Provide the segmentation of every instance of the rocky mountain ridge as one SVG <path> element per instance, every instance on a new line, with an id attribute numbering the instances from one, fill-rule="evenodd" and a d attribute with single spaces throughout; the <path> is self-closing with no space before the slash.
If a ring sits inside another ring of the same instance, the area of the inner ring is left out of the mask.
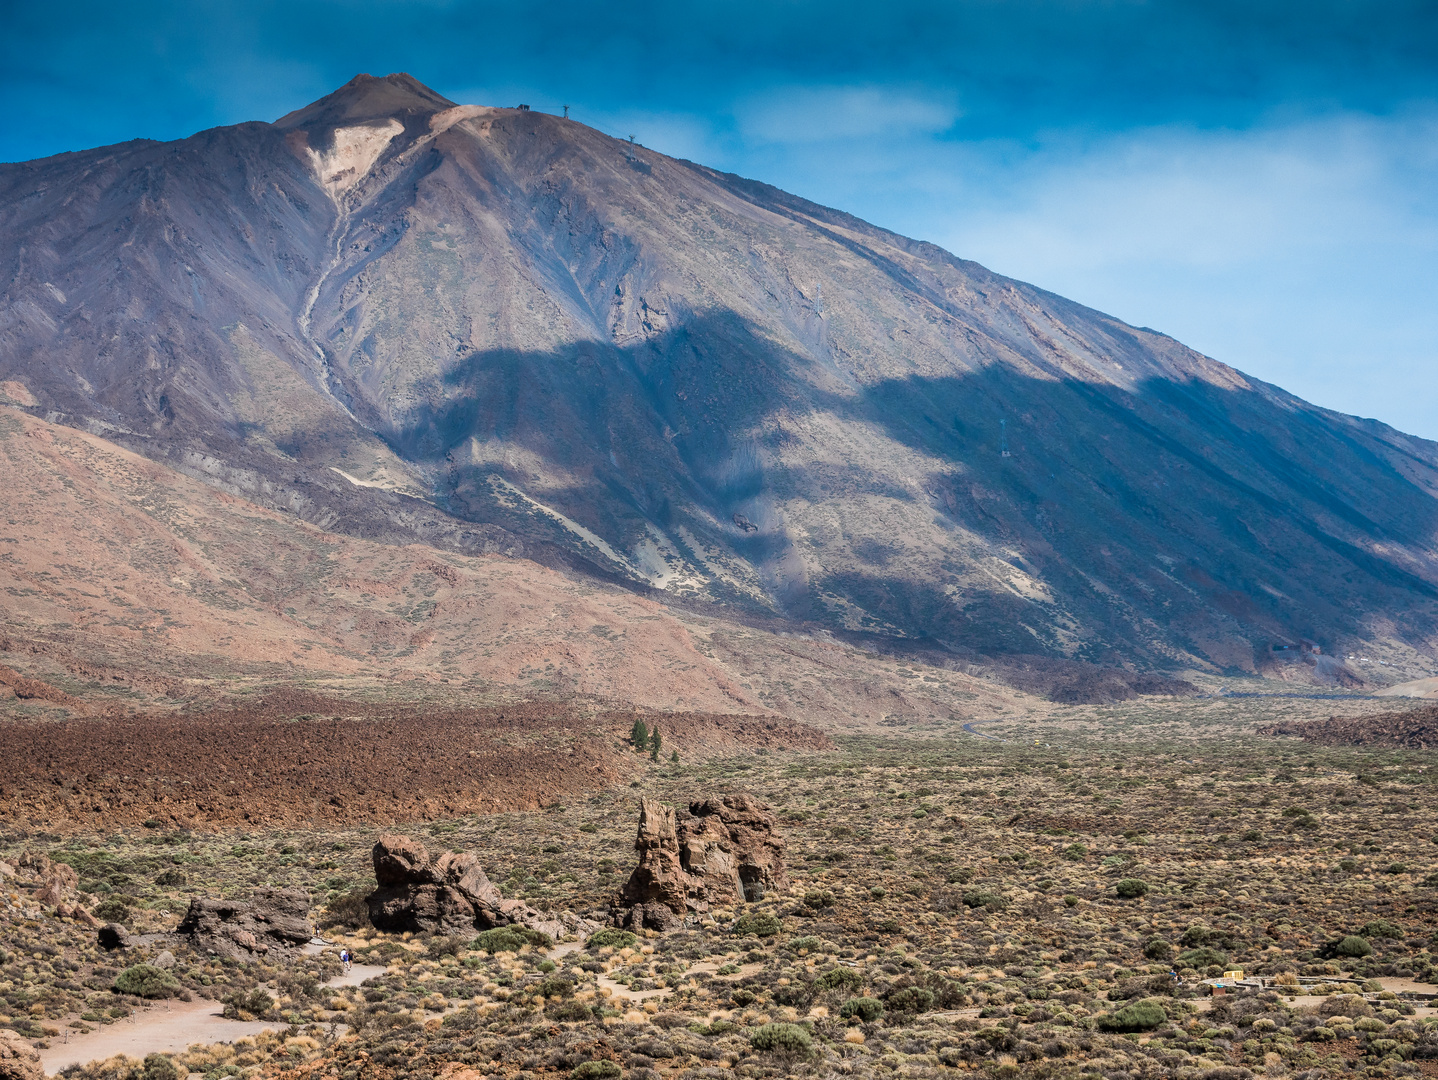
<path id="1" fill-rule="evenodd" d="M 455 105 L 406 76 L 363 77 L 281 120 L 211 130 L 172 144 L 137 142 L 0 167 L 0 380 L 12 405 L 96 433 L 228 490 L 343 533 L 532 557 L 710 609 L 922 644 L 952 655 L 1033 654 L 1148 667 L 1251 672 L 1268 664 L 1271 644 L 1311 639 L 1336 652 L 1359 644 L 1409 666 L 1432 657 L 1438 638 L 1438 445 L 1316 407 L 1172 341 L 785 192 L 618 141 L 577 123 L 526 110 Z"/>

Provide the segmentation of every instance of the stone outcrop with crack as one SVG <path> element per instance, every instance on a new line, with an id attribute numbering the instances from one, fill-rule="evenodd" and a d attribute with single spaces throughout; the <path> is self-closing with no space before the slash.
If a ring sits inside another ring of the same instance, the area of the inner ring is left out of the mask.
<path id="1" fill-rule="evenodd" d="M 381 836 L 372 850 L 377 889 L 366 898 L 372 924 L 380 930 L 459 934 L 517 923 L 558 938 L 595 929 L 599 925 L 569 913 L 543 913 L 516 899 L 505 899 L 487 877 L 474 854 L 445 852 L 432 856 L 422 844 L 402 835 Z"/>
<path id="2" fill-rule="evenodd" d="M 197 897 L 193 899 L 176 933 L 189 939 L 198 948 L 239 959 L 248 959 L 261 954 L 282 953 L 305 944 L 314 936 L 314 927 L 309 918 L 310 899 L 305 890 L 265 888 L 256 891 L 248 901 Z"/>
<path id="3" fill-rule="evenodd" d="M 688 915 L 705 913 L 713 907 L 755 902 L 772 890 L 787 887 L 783 842 L 768 806 L 743 793 L 691 802 L 684 817 L 654 800 L 641 799 L 639 826 L 635 844 L 640 860 L 615 903 L 615 921 L 630 928 L 669 929 L 681 924 Z"/>

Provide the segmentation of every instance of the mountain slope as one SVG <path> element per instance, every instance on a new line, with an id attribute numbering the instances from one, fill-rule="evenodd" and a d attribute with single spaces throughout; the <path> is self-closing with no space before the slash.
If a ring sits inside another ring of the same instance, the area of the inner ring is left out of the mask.
<path id="1" fill-rule="evenodd" d="M 1306 404 L 1178 344 L 832 210 L 535 112 L 453 105 L 406 76 L 364 77 L 278 122 L 217 129 L 174 144 L 135 143 L 0 168 L 0 377 L 20 383 L 33 411 L 106 433 L 134 449 L 333 528 L 392 539 L 416 535 L 463 550 L 509 550 L 560 558 L 689 600 L 883 636 L 927 639 L 949 648 L 1247 671 L 1264 664 L 1270 642 L 1311 638 L 1334 650 L 1362 643 L 1406 664 L 1438 643 L 1438 445 Z"/>

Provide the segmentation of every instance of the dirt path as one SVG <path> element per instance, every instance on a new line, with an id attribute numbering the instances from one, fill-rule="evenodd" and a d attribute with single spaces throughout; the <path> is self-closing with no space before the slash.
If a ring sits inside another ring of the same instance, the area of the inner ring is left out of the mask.
<path id="1" fill-rule="evenodd" d="M 282 1021 L 231 1021 L 221 1016 L 222 1004 L 204 999 L 187 1002 L 164 1002 L 135 1012 L 131 1018 L 119 1020 L 89 1033 L 72 1037 L 66 1042 L 53 1042 L 49 1049 L 39 1051 L 46 1075 L 53 1075 L 69 1065 L 102 1060 L 121 1053 L 140 1059 L 153 1052 L 175 1053 L 187 1050 L 191 1045 L 230 1042 L 268 1030 L 278 1030 L 286 1026 Z M 349 972 L 327 981 L 325 985 L 338 988 L 359 986 L 367 979 L 383 974 L 386 969 L 382 966 L 355 964 Z"/>

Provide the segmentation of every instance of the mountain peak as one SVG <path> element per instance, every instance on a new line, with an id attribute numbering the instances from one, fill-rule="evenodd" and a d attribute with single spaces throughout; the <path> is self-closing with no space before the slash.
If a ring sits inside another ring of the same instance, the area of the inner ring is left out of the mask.
<path id="1" fill-rule="evenodd" d="M 332 93 L 275 121 L 274 126 L 283 129 L 314 125 L 336 126 L 390 117 L 404 120 L 419 114 L 427 114 L 453 107 L 454 103 L 405 73 L 394 73 L 382 77 L 360 74 Z"/>

